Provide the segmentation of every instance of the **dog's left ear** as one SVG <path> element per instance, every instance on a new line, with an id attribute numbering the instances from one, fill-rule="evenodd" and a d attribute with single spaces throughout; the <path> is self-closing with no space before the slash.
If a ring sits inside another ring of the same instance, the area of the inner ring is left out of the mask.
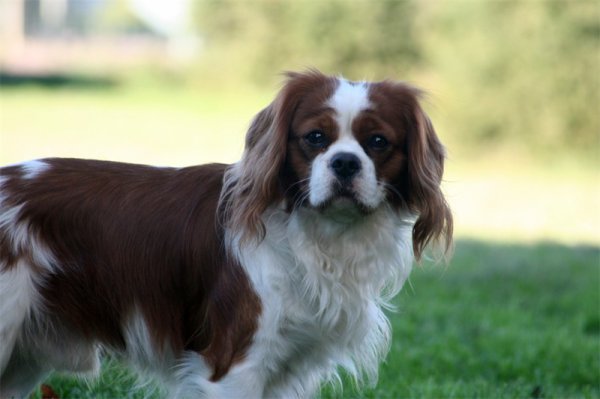
<path id="1" fill-rule="evenodd" d="M 425 113 L 418 101 L 419 93 L 415 93 L 412 110 L 410 131 L 407 138 L 409 192 L 406 199 L 410 209 L 419 215 L 413 228 L 413 247 L 416 259 L 420 258 L 426 246 L 433 241 L 438 241 L 442 243 L 446 255 L 452 247 L 453 221 L 451 212 L 440 187 L 444 169 L 445 150 L 438 137 L 429 118 Z"/>

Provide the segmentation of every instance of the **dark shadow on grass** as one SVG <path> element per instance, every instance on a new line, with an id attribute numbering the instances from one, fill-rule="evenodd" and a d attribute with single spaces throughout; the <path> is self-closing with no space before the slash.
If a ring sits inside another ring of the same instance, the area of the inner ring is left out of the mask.
<path id="1" fill-rule="evenodd" d="M 55 73 L 42 73 L 38 74 L 32 73 L 19 73 L 4 71 L 0 71 L 0 88 L 4 89 L 13 88 L 18 88 L 31 86 L 51 89 L 66 88 L 89 90 L 98 90 L 111 89 L 118 85 L 118 81 L 114 78 L 79 74 Z"/>

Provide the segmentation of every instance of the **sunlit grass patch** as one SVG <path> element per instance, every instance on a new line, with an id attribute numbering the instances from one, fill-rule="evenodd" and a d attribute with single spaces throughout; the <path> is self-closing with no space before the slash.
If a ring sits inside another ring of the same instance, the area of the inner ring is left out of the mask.
<path id="1" fill-rule="evenodd" d="M 98 91 L 65 89 L 50 90 L 33 87 L 22 89 L 3 89 L 0 93 L 0 162 L 5 163 L 54 156 L 91 158 L 179 166 L 210 162 L 232 162 L 239 158 L 243 147 L 243 136 L 254 114 L 270 101 L 259 93 L 241 89 L 237 92 L 207 92 L 191 87 L 145 86 L 141 87 L 125 85 Z"/>
<path id="2" fill-rule="evenodd" d="M 531 243 L 542 240 L 550 240 L 570 244 L 585 243 L 600 246 L 600 189 L 598 185 L 598 175 L 589 169 L 571 164 L 562 167 L 542 166 L 538 163 L 526 163 L 506 157 L 501 161 L 507 165 L 494 161 L 485 164 L 481 159 L 470 163 L 468 159 L 450 159 L 443 185 L 455 217 L 457 235 L 461 237 L 509 242 L 519 241 Z"/>

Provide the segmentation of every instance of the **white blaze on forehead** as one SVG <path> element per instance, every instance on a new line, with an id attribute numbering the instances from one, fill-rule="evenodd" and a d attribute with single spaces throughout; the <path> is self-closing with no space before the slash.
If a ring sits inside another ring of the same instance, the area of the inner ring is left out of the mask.
<path id="1" fill-rule="evenodd" d="M 338 79 L 339 84 L 333 95 L 329 100 L 327 104 L 335 110 L 336 114 L 335 119 L 339 126 L 339 132 L 340 136 L 352 136 L 352 122 L 357 115 L 362 111 L 371 107 L 368 96 L 368 87 L 366 83 L 358 82 L 350 82 L 344 79 Z"/>
<path id="2" fill-rule="evenodd" d="M 368 95 L 368 85 L 364 83 L 353 83 L 339 78 L 339 84 L 334 93 L 327 103 L 335 112 L 334 118 L 339 128 L 339 137 L 327 149 L 313 160 L 309 185 L 309 202 L 314 206 L 319 206 L 335 196 L 335 186 L 336 178 L 330 166 L 332 158 L 338 153 L 350 153 L 355 155 L 360 161 L 361 168 L 359 173 L 354 177 L 352 186 L 356 199 L 364 205 L 371 208 L 376 208 L 384 198 L 384 191 L 377 181 L 375 166 L 352 133 L 352 122 L 361 112 L 372 107 Z"/>

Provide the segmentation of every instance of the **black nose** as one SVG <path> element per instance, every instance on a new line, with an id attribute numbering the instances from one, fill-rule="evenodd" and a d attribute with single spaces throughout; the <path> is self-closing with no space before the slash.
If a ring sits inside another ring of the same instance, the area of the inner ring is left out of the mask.
<path id="1" fill-rule="evenodd" d="M 345 152 L 341 152 L 333 156 L 331 160 L 330 165 L 336 176 L 341 180 L 348 180 L 355 176 L 361 169 L 361 163 L 358 157 L 354 154 Z"/>

